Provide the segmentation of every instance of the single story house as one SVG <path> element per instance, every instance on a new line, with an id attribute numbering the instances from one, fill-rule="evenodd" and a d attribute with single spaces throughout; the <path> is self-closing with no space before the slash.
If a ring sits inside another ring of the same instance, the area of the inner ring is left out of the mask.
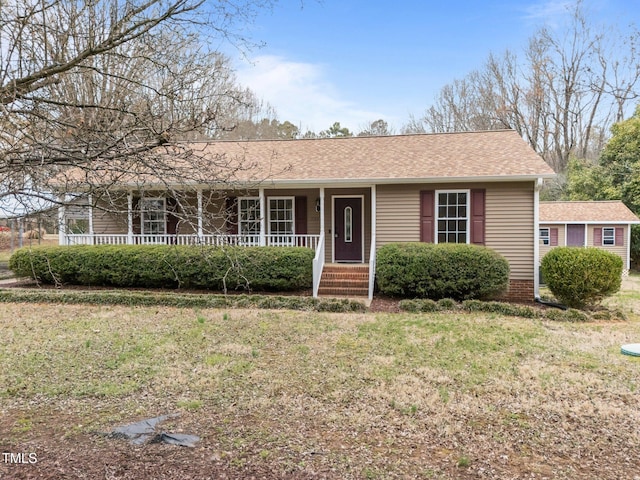
<path id="1" fill-rule="evenodd" d="M 120 208 L 99 208 L 100 199 L 83 212 L 68 207 L 60 209 L 60 244 L 145 243 L 275 245 L 297 245 L 315 249 L 313 294 L 373 295 L 376 250 L 388 242 L 456 242 L 488 246 L 506 257 L 511 265 L 509 299 L 532 300 L 538 291 L 539 241 L 539 192 L 544 180 L 555 176 L 552 170 L 514 130 L 459 133 L 291 140 L 224 141 L 190 144 L 203 159 L 201 181 L 187 181 L 168 192 L 168 178 L 120 179 L 114 187 L 123 192 Z M 221 159 L 243 158 L 245 168 L 238 168 L 224 182 L 206 181 L 207 161 L 217 165 Z M 184 191 L 182 198 L 175 199 L 175 191 Z M 67 214 L 75 227 L 70 229 Z"/>
<path id="2" fill-rule="evenodd" d="M 539 237 L 540 259 L 549 251 L 556 246 L 598 247 L 619 255 L 623 261 L 623 266 L 626 274 L 630 267 L 631 225 L 640 223 L 640 219 L 619 200 L 612 201 L 574 201 L 540 202 L 539 221 Z"/>

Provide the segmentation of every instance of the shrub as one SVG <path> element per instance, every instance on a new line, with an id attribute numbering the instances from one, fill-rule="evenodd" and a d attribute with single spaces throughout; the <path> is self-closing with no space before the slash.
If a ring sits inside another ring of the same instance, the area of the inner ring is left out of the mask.
<path id="1" fill-rule="evenodd" d="M 558 300 L 570 307 L 577 308 L 582 308 L 595 305 L 605 297 L 617 292 L 620 288 L 623 263 L 619 256 L 607 251 L 593 247 L 586 248 L 566 247 L 559 247 L 552 250 L 544 256 L 541 266 L 541 271 L 548 287 Z"/>
<path id="2" fill-rule="evenodd" d="M 128 287 L 171 288 L 199 288 L 215 290 L 245 288 L 256 290 L 275 291 L 293 290 L 311 287 L 313 250 L 296 247 L 206 247 L 151 245 L 139 246 L 84 246 L 28 248 L 17 251 L 10 259 L 9 266 L 17 276 L 30 277 L 45 283 L 56 284 L 71 284 Z"/>
<path id="3" fill-rule="evenodd" d="M 421 312 L 434 312 L 439 311 L 442 309 L 439 304 L 432 300 L 428 299 L 413 299 L 411 300 L 403 300 L 399 302 L 399 306 L 400 310 L 414 313 Z"/>
<path id="4" fill-rule="evenodd" d="M 507 260 L 496 252 L 488 248 L 474 245 L 457 244 L 393 243 L 380 248 L 377 255 L 376 277 L 381 292 L 393 296 L 428 298 L 436 300 L 446 298 L 458 300 L 477 298 L 489 298 L 505 291 L 508 285 L 509 267 Z"/>

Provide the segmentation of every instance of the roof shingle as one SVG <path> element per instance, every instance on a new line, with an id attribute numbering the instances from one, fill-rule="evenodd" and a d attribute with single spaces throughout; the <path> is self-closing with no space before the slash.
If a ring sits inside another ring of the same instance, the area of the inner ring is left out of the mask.
<path id="1" fill-rule="evenodd" d="M 574 201 L 552 202 L 540 202 L 539 209 L 539 219 L 541 223 L 552 222 L 575 223 L 575 222 L 584 223 L 588 222 L 595 223 L 599 222 L 640 223 L 640 219 L 620 201 L 616 200 L 614 201 Z"/>
<path id="2" fill-rule="evenodd" d="M 244 156 L 246 161 L 255 163 L 256 167 L 246 173 L 254 178 L 275 172 L 268 177 L 274 180 L 380 180 L 387 181 L 407 179 L 465 179 L 479 177 L 551 177 L 555 173 L 514 130 L 460 133 L 430 134 L 302 140 L 274 140 L 234 142 L 230 141 L 212 142 L 200 147 L 204 153 L 211 155 Z"/>

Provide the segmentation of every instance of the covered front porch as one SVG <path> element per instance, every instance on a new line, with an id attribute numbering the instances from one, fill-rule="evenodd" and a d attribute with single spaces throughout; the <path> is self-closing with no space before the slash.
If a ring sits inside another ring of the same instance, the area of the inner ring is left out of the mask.
<path id="1" fill-rule="evenodd" d="M 241 191 L 226 191 L 212 199 L 211 194 L 203 189 L 187 192 L 178 199 L 170 193 L 161 191 L 128 192 L 117 208 L 107 208 L 90 198 L 83 209 L 72 205 L 59 208 L 59 245 L 166 245 L 274 247 L 302 247 L 314 250 L 313 271 L 313 295 L 318 297 L 325 264 L 357 264 L 369 266 L 368 271 L 374 272 L 375 260 L 375 186 L 344 188 L 263 188 Z M 369 275 L 367 297 L 373 297 L 373 275 Z"/>

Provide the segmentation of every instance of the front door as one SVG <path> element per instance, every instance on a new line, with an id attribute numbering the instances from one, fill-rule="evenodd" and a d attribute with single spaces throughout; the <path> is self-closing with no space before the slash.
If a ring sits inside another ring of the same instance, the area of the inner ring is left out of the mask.
<path id="1" fill-rule="evenodd" d="M 334 197 L 334 258 L 336 262 L 363 262 L 363 255 L 362 197 L 347 198 L 341 197 Z"/>
<path id="2" fill-rule="evenodd" d="M 584 246 L 585 234 L 585 224 L 568 224 L 567 227 L 567 246 Z"/>

